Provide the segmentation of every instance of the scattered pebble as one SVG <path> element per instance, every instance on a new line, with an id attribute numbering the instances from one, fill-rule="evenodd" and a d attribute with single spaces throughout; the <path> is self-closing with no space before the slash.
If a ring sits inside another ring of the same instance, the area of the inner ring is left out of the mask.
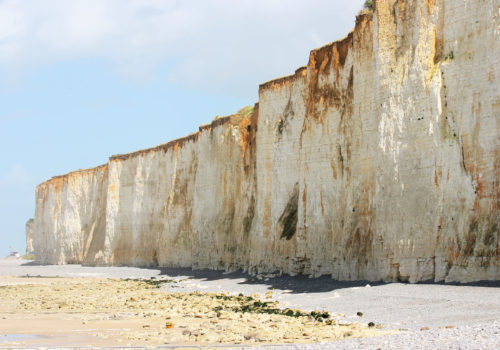
<path id="1" fill-rule="evenodd" d="M 429 329 L 425 332 L 421 332 L 417 330 L 376 337 L 366 338 L 352 338 L 346 337 L 335 342 L 327 342 L 319 344 L 295 344 L 278 350 L 346 350 L 369 349 L 398 350 L 402 349 L 409 350 L 426 350 L 430 349 L 451 350 L 496 350 L 500 349 L 500 321 L 496 321 L 489 324 L 478 324 L 471 326 L 457 326 L 453 328 L 443 328 Z M 277 349 L 274 347 L 267 347 L 263 346 L 259 349 L 266 350 Z"/>

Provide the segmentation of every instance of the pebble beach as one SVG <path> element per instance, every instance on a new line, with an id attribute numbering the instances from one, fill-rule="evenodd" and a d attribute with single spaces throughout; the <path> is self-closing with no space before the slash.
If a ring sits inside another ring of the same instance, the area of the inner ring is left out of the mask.
<path id="1" fill-rule="evenodd" d="M 37 265 L 24 259 L 0 259 L 0 347 L 51 346 L 142 346 L 191 345 L 202 346 L 217 345 L 265 348 L 306 349 L 500 349 L 500 295 L 498 282 L 485 282 L 465 285 L 350 282 L 337 282 L 325 277 L 315 278 L 268 275 L 250 276 L 240 272 L 228 273 L 205 270 L 120 267 L 88 267 L 77 265 Z"/>

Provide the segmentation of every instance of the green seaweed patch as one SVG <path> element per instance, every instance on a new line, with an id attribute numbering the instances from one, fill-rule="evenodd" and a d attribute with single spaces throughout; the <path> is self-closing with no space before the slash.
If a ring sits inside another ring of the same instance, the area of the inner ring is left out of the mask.
<path id="1" fill-rule="evenodd" d="M 124 281 L 131 281 L 145 284 L 152 287 L 161 288 L 162 285 L 169 283 L 176 283 L 180 282 L 178 280 L 164 279 L 157 279 L 154 277 L 149 278 L 151 279 L 143 279 L 125 278 Z"/>
<path id="2" fill-rule="evenodd" d="M 298 318 L 299 317 L 311 317 L 317 322 L 324 323 L 328 325 L 334 325 L 335 321 L 330 318 L 330 313 L 326 311 L 315 311 L 307 312 L 299 310 L 287 308 L 281 308 L 277 307 L 278 301 L 262 301 L 249 296 L 245 296 L 241 294 L 237 296 L 217 295 L 214 297 L 219 300 L 236 302 L 236 306 L 227 307 L 220 305 L 213 308 L 212 310 L 216 312 L 224 311 L 231 311 L 239 313 L 270 314 L 268 315 L 279 315 Z"/>

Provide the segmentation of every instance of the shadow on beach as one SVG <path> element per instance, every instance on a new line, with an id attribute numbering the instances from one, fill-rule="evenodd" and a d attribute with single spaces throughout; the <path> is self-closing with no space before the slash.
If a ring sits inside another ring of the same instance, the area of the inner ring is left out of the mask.
<path id="1" fill-rule="evenodd" d="M 182 277 L 204 281 L 233 280 L 242 280 L 237 282 L 238 285 L 263 285 L 270 289 L 288 290 L 291 293 L 320 293 L 329 292 L 341 289 L 357 287 L 364 287 L 368 285 L 373 287 L 395 283 L 410 284 L 405 281 L 393 281 L 389 282 L 360 280 L 356 281 L 341 281 L 333 280 L 330 276 L 326 275 L 316 278 L 312 278 L 303 275 L 293 276 L 276 273 L 257 275 L 251 275 L 243 271 L 225 272 L 220 270 L 179 268 L 151 267 L 125 266 L 99 266 L 63 265 L 66 266 L 75 266 L 92 269 L 133 269 L 144 272 L 143 277 L 141 273 L 137 273 L 138 278 L 162 277 L 167 278 L 178 278 Z M 423 281 L 416 284 L 454 286 L 483 287 L 491 287 L 496 288 L 500 287 L 500 281 L 480 281 L 467 283 Z M 22 263 L 22 266 L 55 266 L 53 265 L 46 265 L 37 263 L 33 261 Z"/>

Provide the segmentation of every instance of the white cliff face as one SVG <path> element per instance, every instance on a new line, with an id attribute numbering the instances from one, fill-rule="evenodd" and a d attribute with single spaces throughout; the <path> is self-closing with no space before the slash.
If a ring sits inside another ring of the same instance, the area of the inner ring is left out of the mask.
<path id="1" fill-rule="evenodd" d="M 30 219 L 26 222 L 25 226 L 26 244 L 26 249 L 25 254 L 32 254 L 34 250 L 33 245 L 33 233 L 34 223 L 34 219 Z"/>
<path id="2" fill-rule="evenodd" d="M 211 124 L 200 128 L 198 133 L 148 150 L 112 157 L 109 163 L 109 184 L 107 196 L 106 223 L 106 246 L 105 251 L 106 261 L 115 264 L 210 267 L 215 268 L 237 268 L 242 266 L 245 243 L 251 224 L 250 213 L 254 194 L 253 181 L 253 165 L 249 145 L 252 126 L 251 118 L 236 115 L 216 120 Z"/>
<path id="3" fill-rule="evenodd" d="M 69 263 L 78 263 L 101 264 L 107 263 L 101 258 L 104 241 L 106 198 L 106 192 L 108 185 L 108 166 L 104 165 L 96 168 L 74 172 L 67 175 L 56 177 L 38 186 L 36 192 L 36 206 L 33 247 L 36 253 L 36 261 L 42 263 L 58 264 Z"/>
<path id="4" fill-rule="evenodd" d="M 498 1 L 482 2 L 404 2 L 378 1 L 372 21 L 366 16 L 359 18 L 356 28 L 346 39 L 313 51 L 307 68 L 286 79 L 261 85 L 257 161 L 258 212 L 272 213 L 256 228 L 270 245 L 259 261 L 265 271 L 273 266 L 290 273 L 329 274 L 338 279 L 403 280 L 461 280 L 498 278 L 499 182 L 499 111 L 497 106 L 500 96 L 498 80 L 499 65 Z M 288 232 L 283 218 L 293 221 L 292 230 Z M 468 26 L 460 21 L 467 17 Z"/>
<path id="5" fill-rule="evenodd" d="M 183 227 L 190 222 L 186 217 L 190 215 L 190 208 L 180 201 L 189 201 L 191 186 L 189 175 L 191 168 L 196 166 L 196 157 L 193 140 L 185 140 L 180 148 L 178 143 L 169 144 L 154 150 L 149 150 L 132 155 L 117 156 L 110 159 L 110 185 L 108 189 L 107 226 L 106 236 L 109 242 L 107 246 L 107 255 L 110 262 L 116 264 L 155 265 L 172 263 L 186 266 L 191 264 L 191 248 L 185 238 L 188 227 Z M 177 252 L 177 260 L 171 258 L 172 250 Z"/>
<path id="6" fill-rule="evenodd" d="M 374 13 L 358 16 L 355 29 L 344 39 L 311 52 L 308 64 L 293 75 L 260 85 L 258 106 L 253 113 L 218 119 L 189 136 L 148 150 L 112 157 L 106 166 L 57 177 L 37 187 L 34 247 L 40 262 L 180 266 L 234 270 L 240 268 L 254 272 L 280 271 L 291 274 L 328 275 L 341 280 L 468 281 L 500 278 L 500 83 L 500 4 L 499 0 L 467 1 L 438 0 L 406 1 L 376 1 Z"/>
<path id="7" fill-rule="evenodd" d="M 255 169 L 254 148 L 255 143 L 254 139 L 256 124 L 256 110 L 253 114 L 245 118 L 240 116 L 233 117 L 224 125 L 201 131 L 198 141 L 198 164 L 194 178 L 195 182 L 192 201 L 191 232 L 189 239 L 192 243 L 192 267 L 234 270 L 247 265 L 248 256 L 253 247 L 250 243 L 250 232 L 255 213 L 255 188 L 254 173 Z"/>

